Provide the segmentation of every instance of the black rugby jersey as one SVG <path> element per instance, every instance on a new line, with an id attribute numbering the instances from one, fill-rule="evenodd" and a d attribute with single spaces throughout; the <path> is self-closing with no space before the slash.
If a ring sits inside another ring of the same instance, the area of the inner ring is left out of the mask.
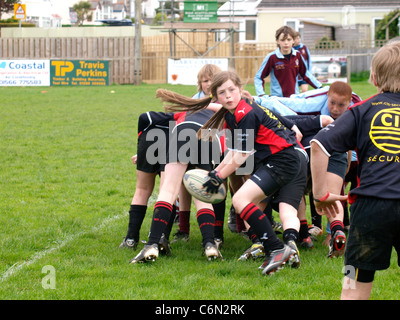
<path id="1" fill-rule="evenodd" d="M 168 130 L 171 121 L 174 122 L 183 114 L 183 112 L 173 113 L 158 112 L 152 111 L 148 111 L 150 112 L 143 113 L 139 116 L 138 123 L 138 137 L 144 132 L 149 130 L 153 128 L 160 128 L 164 130 Z"/>
<path id="2" fill-rule="evenodd" d="M 228 149 L 241 152 L 248 153 L 255 151 L 254 157 L 257 164 L 265 162 L 266 158 L 287 148 L 297 145 L 295 133 L 290 128 L 285 126 L 284 123 L 291 127 L 291 124 L 282 117 L 275 114 L 268 109 L 260 106 L 254 102 L 251 102 L 246 99 L 242 99 L 235 110 L 234 114 L 228 111 L 225 113 L 225 138 Z"/>
<path id="3" fill-rule="evenodd" d="M 400 93 L 381 93 L 354 105 L 336 120 L 318 133 L 314 139 L 329 156 L 333 151 L 342 152 L 349 150 L 356 150 L 358 158 L 358 186 L 350 192 L 351 201 L 355 200 L 357 195 L 368 196 L 386 199 L 400 199 Z"/>
<path id="4" fill-rule="evenodd" d="M 197 133 L 206 122 L 215 114 L 214 111 L 208 109 L 204 109 L 197 112 L 191 112 L 189 111 L 180 113 L 176 120 L 176 124 L 171 133 L 170 134 L 170 145 L 172 146 L 169 151 L 169 161 L 172 162 L 176 161 L 185 163 L 188 162 L 193 165 L 199 165 L 216 164 L 220 163 L 224 148 L 224 139 L 221 135 L 217 135 L 217 138 L 211 141 L 197 138 Z"/>
<path id="5" fill-rule="evenodd" d="M 178 125 L 185 122 L 186 123 L 192 123 L 200 127 L 202 127 L 214 114 L 214 112 L 208 109 L 203 109 L 203 110 L 196 112 L 188 112 L 188 111 L 180 113 L 176 120 Z"/>

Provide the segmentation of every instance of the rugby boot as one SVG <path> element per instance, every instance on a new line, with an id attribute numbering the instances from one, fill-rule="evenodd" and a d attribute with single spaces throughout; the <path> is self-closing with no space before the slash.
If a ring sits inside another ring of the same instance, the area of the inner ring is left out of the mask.
<path id="1" fill-rule="evenodd" d="M 204 253 L 209 261 L 220 259 L 222 260 L 223 258 L 219 250 L 218 251 L 218 247 L 215 243 L 207 242 L 204 247 Z"/>
<path id="2" fill-rule="evenodd" d="M 328 256 L 329 258 L 336 257 L 343 255 L 345 250 L 346 240 L 346 236 L 344 232 L 339 230 L 337 230 L 332 236 L 329 242 L 329 251 Z"/>
<path id="3" fill-rule="evenodd" d="M 262 275 L 270 275 L 277 271 L 278 271 L 283 268 L 283 267 L 289 260 L 292 256 L 296 254 L 296 251 L 289 246 L 284 244 L 284 248 L 275 250 L 270 252 L 270 254 L 266 256 L 266 258 L 263 264 L 258 268 L 262 270 Z"/>
<path id="4" fill-rule="evenodd" d="M 158 246 L 160 254 L 164 255 L 169 256 L 171 255 L 171 251 L 170 242 L 165 236 L 163 233 L 162 235 L 159 242 Z"/>
<path id="5" fill-rule="evenodd" d="M 174 243 L 182 240 L 183 241 L 189 241 L 189 234 L 184 232 L 180 230 L 178 230 L 174 235 L 174 240 L 173 238 L 172 243 Z"/>
<path id="6" fill-rule="evenodd" d="M 282 234 L 283 232 L 283 227 L 281 223 L 274 221 L 271 224 L 273 229 L 276 234 Z"/>
<path id="7" fill-rule="evenodd" d="M 258 258 L 266 256 L 265 255 L 264 248 L 262 244 L 260 242 L 256 242 L 241 255 L 238 259 L 238 261 L 243 261 L 248 260 L 251 258 L 254 260 Z"/>
<path id="8" fill-rule="evenodd" d="M 308 236 L 300 240 L 300 246 L 304 248 L 313 249 L 314 247 L 314 246 L 311 236 Z"/>
<path id="9" fill-rule="evenodd" d="M 124 238 L 123 242 L 119 245 L 119 248 L 126 248 L 136 250 L 137 246 L 138 246 L 138 242 L 136 240 L 129 238 Z"/>
<path id="10" fill-rule="evenodd" d="M 300 254 L 297 246 L 294 240 L 289 240 L 287 243 L 288 246 L 296 252 L 290 257 L 288 263 L 292 268 L 299 268 L 301 264 L 300 259 Z"/>
<path id="11" fill-rule="evenodd" d="M 138 255 L 133 258 L 130 262 L 132 264 L 137 263 L 150 262 L 154 262 L 158 257 L 159 253 L 158 244 L 154 244 L 150 245 L 145 245 Z"/>

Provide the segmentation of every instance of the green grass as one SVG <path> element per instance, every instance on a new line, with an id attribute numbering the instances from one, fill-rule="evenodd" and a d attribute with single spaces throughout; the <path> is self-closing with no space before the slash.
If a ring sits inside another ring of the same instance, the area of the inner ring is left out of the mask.
<path id="1" fill-rule="evenodd" d="M 154 98 L 155 90 L 161 85 L 145 85 L 139 86 L 112 86 L 104 88 L 88 87 L 0 88 L 0 292 L 0 299 L 24 300 L 43 299 L 240 299 L 248 300 L 275 299 L 339 299 L 341 288 L 343 259 L 326 259 L 327 248 L 322 245 L 322 236 L 313 251 L 301 250 L 302 266 L 297 270 L 286 268 L 272 277 L 263 277 L 257 269 L 262 261 L 236 262 L 237 257 L 250 245 L 247 241 L 225 228 L 224 261 L 208 263 L 201 255 L 200 235 L 193 211 L 191 223 L 191 238 L 189 242 L 174 244 L 172 257 L 161 257 L 155 264 L 129 265 L 133 252 L 117 248 L 127 230 L 128 210 L 135 186 L 135 169 L 130 158 L 136 151 L 137 119 L 140 113 L 150 110 L 162 110 L 161 103 Z M 371 299 L 396 299 L 397 290 L 394 283 L 398 283 L 399 277 L 393 256 L 390 270 L 378 274 Z M 55 289 L 45 289 L 42 284 L 48 274 L 41 271 L 46 266 L 53 266 L 55 273 Z M 354 83 L 353 89 L 365 99 L 376 92 L 368 83 Z M 146 239 L 151 223 L 153 196 L 142 230 L 142 239 Z M 195 86 L 163 86 L 187 95 L 194 94 Z M 254 88 L 249 85 L 246 89 L 254 94 Z"/>

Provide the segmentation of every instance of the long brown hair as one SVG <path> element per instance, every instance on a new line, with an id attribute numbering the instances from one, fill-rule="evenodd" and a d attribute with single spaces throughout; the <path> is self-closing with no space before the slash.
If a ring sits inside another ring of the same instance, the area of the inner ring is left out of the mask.
<path id="1" fill-rule="evenodd" d="M 156 97 L 169 104 L 163 106 L 168 111 L 182 111 L 197 112 L 206 108 L 212 102 L 214 98 L 218 100 L 217 89 L 224 83 L 230 79 L 236 87 L 242 88 L 242 83 L 239 76 L 235 71 L 230 70 L 228 71 L 221 71 L 213 76 L 210 88 L 211 96 L 198 99 L 193 99 L 165 89 L 158 89 L 156 93 Z M 224 117 L 227 112 L 225 108 L 221 108 L 206 122 L 198 133 L 198 137 L 204 138 L 204 129 L 214 129 L 221 130 L 224 122 Z M 214 132 L 216 130 L 210 130 Z"/>

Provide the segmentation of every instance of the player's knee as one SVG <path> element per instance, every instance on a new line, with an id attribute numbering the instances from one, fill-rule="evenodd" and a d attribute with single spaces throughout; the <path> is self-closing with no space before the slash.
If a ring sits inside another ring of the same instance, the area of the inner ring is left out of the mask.
<path id="1" fill-rule="evenodd" d="M 236 212 L 240 214 L 240 212 L 242 212 L 244 208 L 248 203 L 245 203 L 244 199 L 243 198 L 239 192 L 238 192 L 234 194 L 232 198 L 232 204 L 235 209 Z"/>

